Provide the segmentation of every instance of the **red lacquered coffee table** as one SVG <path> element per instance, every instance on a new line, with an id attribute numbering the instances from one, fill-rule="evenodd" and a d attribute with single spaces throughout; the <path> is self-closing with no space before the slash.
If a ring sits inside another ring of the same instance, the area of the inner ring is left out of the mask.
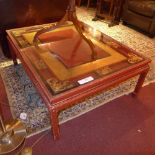
<path id="1" fill-rule="evenodd" d="M 73 25 L 68 23 L 68 24 L 61 27 L 53 31 L 44 34 L 39 37 L 39 49 L 32 45 L 33 38 L 37 31 L 45 27 L 51 26 L 53 24 L 42 25 L 9 30 L 7 31 L 9 44 L 10 44 L 10 49 L 12 53 L 14 64 L 17 64 L 16 58 L 19 58 L 26 72 L 34 84 L 47 106 L 50 113 L 51 119 L 52 132 L 55 139 L 58 139 L 60 135 L 58 118 L 59 112 L 64 109 L 79 103 L 82 100 L 104 90 L 114 86 L 137 75 L 140 75 L 135 89 L 133 93 L 137 95 L 149 70 L 149 66 L 150 60 L 121 44 L 109 37 L 85 24 L 82 24 L 82 29 L 87 37 L 90 38 L 95 46 L 95 51 L 97 54 L 97 58 L 92 61 L 90 48 L 88 45 L 79 35 Z"/>

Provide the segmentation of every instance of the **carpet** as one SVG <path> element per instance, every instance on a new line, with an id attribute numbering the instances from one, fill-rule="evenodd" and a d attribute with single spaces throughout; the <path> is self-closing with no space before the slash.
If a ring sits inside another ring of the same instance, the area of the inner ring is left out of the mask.
<path id="1" fill-rule="evenodd" d="M 0 65 L 0 73 L 2 77 L 6 90 L 11 108 L 11 111 L 14 118 L 19 118 L 20 113 L 24 112 L 28 114 L 27 120 L 22 120 L 25 124 L 27 128 L 28 135 L 31 136 L 40 132 L 46 130 L 50 128 L 50 123 L 49 114 L 47 109 L 42 99 L 35 89 L 32 83 L 26 74 L 21 64 L 14 67 L 12 61 L 6 59 L 5 57 L 1 56 Z M 95 11 L 92 9 L 87 10 L 82 7 L 77 9 L 78 18 L 82 21 L 92 26 L 115 39 L 131 48 L 135 49 L 142 54 L 150 58 L 152 61 L 150 65 L 150 70 L 145 81 L 145 85 L 149 84 L 155 81 L 155 38 L 151 39 L 144 35 L 134 30 L 122 25 L 122 24 L 109 28 L 107 24 L 103 21 L 92 22 L 92 18 L 94 17 Z M 137 77 L 135 77 L 121 84 L 114 88 L 112 88 L 97 95 L 87 99 L 79 104 L 65 110 L 60 113 L 59 118 L 60 124 L 79 116 L 106 103 L 114 99 L 123 95 L 128 94 L 133 91 L 136 83 Z"/>

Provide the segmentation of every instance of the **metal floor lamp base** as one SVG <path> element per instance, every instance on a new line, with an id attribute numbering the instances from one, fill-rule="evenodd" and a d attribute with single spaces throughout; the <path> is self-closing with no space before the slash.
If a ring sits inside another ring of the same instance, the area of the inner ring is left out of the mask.
<path id="1" fill-rule="evenodd" d="M 19 147 L 24 141 L 26 136 L 26 129 L 22 122 L 18 120 L 14 120 L 10 123 L 6 125 L 5 126 L 3 122 L 1 117 L 0 115 L 2 130 L 2 132 L 0 132 L 0 154 L 4 154 L 9 153 L 13 151 Z"/>

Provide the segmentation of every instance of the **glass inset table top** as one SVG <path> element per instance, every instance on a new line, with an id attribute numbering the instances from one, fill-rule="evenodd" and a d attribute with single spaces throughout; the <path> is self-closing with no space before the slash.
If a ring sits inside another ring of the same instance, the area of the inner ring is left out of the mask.
<path id="1" fill-rule="evenodd" d="M 11 31 L 11 32 L 17 43 L 21 49 L 21 51 L 27 58 L 50 91 L 55 95 L 68 90 L 80 86 L 79 80 L 90 78 L 93 81 L 100 78 L 113 73 L 119 70 L 123 69 L 132 65 L 133 64 L 132 60 L 130 63 L 129 55 L 119 51 L 118 48 L 113 48 L 112 46 L 116 47 L 118 43 L 112 42 L 110 46 L 102 41 L 100 41 L 97 37 L 93 37 L 89 33 L 85 33 L 86 36 L 91 39 L 94 45 L 94 48 L 97 54 L 97 59 L 92 60 L 91 54 L 91 50 L 89 46 L 80 36 L 76 30 L 73 25 L 69 24 L 69 25 L 59 28 L 55 30 L 39 36 L 39 48 L 34 47 L 32 43 L 37 30 L 40 29 L 39 27 L 32 29 L 31 28 L 29 32 L 27 29 L 18 29 Z M 142 58 L 135 55 L 134 58 L 137 59 L 136 63 L 142 60 Z"/>

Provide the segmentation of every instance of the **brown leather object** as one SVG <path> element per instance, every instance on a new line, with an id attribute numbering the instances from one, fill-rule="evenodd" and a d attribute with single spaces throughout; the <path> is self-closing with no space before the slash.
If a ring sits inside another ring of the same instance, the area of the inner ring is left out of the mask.
<path id="1" fill-rule="evenodd" d="M 140 14 L 143 15 L 150 17 L 153 17 L 155 14 L 155 1 L 150 1 L 144 0 L 140 2 L 139 1 L 131 0 L 128 2 L 128 9 L 132 11 Z"/>
<path id="2" fill-rule="evenodd" d="M 133 26 L 139 30 L 140 30 L 147 33 L 150 37 L 153 37 L 155 34 L 155 0 L 126 0 L 123 8 L 122 17 L 123 23 L 128 24 Z"/>
<path id="3" fill-rule="evenodd" d="M 8 51 L 8 46 L 6 42 L 6 35 L 5 31 L 6 29 L 10 29 L 20 27 L 46 23 L 58 21 L 64 14 L 68 4 L 69 0 L 0 0 L 0 43 L 2 44 L 2 48 L 4 53 L 6 56 L 10 56 L 9 49 Z"/>

